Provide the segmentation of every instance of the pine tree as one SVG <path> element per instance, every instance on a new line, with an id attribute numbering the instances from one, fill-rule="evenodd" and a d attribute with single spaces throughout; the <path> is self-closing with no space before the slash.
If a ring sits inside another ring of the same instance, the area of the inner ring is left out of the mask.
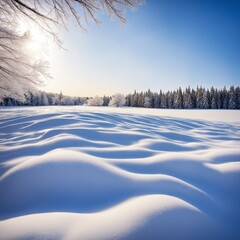
<path id="1" fill-rule="evenodd" d="M 204 88 L 203 90 L 203 97 L 202 108 L 205 109 L 209 109 L 210 107 L 209 103 L 209 99 L 210 95 L 208 90 L 207 92 Z"/>
<path id="2" fill-rule="evenodd" d="M 59 95 L 59 100 L 61 101 L 63 98 L 62 90 Z"/>
<path id="3" fill-rule="evenodd" d="M 222 108 L 224 109 L 228 109 L 229 98 L 229 94 L 225 86 L 224 87 L 222 92 L 222 96 L 223 100 L 222 99 L 223 103 Z"/>
<path id="4" fill-rule="evenodd" d="M 162 90 L 160 90 L 159 95 L 159 108 L 161 108 L 162 94 Z"/>
<path id="5" fill-rule="evenodd" d="M 126 97 L 126 104 L 125 102 L 126 106 L 130 107 L 131 105 L 131 94 L 128 94 Z"/>
<path id="6" fill-rule="evenodd" d="M 181 88 L 179 86 L 179 88 L 176 93 L 175 96 L 174 104 L 174 108 L 181 109 L 183 108 L 183 96 Z"/>
<path id="7" fill-rule="evenodd" d="M 240 109 L 240 87 L 236 87 L 235 89 L 236 101 L 236 109 Z"/>
<path id="8" fill-rule="evenodd" d="M 150 108 L 150 101 L 149 97 L 146 96 L 144 99 L 144 107 L 146 108 Z"/>
<path id="9" fill-rule="evenodd" d="M 138 107 L 138 95 L 136 91 L 136 89 L 134 93 L 132 96 L 131 102 L 131 106 L 136 107 Z"/>
<path id="10" fill-rule="evenodd" d="M 42 105 L 46 106 L 49 105 L 49 100 L 48 102 L 47 94 L 44 92 L 43 91 L 41 96 L 42 100 Z"/>
<path id="11" fill-rule="evenodd" d="M 154 99 L 154 108 L 159 108 L 160 106 L 160 104 L 159 95 L 156 93 L 155 92 L 153 97 Z"/>
<path id="12" fill-rule="evenodd" d="M 234 87 L 235 86 L 231 86 L 229 92 L 229 109 L 236 109 L 237 107 L 237 98 Z"/>
<path id="13" fill-rule="evenodd" d="M 110 99 L 111 98 L 104 95 L 103 98 L 103 106 L 108 106 Z"/>
<path id="14" fill-rule="evenodd" d="M 191 97 L 190 94 L 190 87 L 186 88 L 186 89 L 183 94 L 183 107 L 186 109 L 190 108 Z"/>
<path id="15" fill-rule="evenodd" d="M 148 96 L 150 100 L 150 107 L 153 108 L 154 108 L 154 97 L 152 92 L 150 91 L 148 94 Z"/>
<path id="16" fill-rule="evenodd" d="M 164 92 L 162 95 L 161 104 L 161 108 L 167 108 L 167 102 L 166 95 Z"/>
<path id="17" fill-rule="evenodd" d="M 138 106 L 140 107 L 144 107 L 144 95 L 142 91 L 139 95 L 138 102 Z"/>
<path id="18" fill-rule="evenodd" d="M 203 93 L 203 89 L 200 85 L 200 89 L 199 87 L 197 87 L 196 96 L 196 108 L 201 109 L 205 108 L 202 106 L 204 106 Z"/>
<path id="19" fill-rule="evenodd" d="M 218 102 L 217 91 L 212 87 L 210 92 L 211 102 L 211 108 L 213 109 L 217 109 L 218 107 Z"/>

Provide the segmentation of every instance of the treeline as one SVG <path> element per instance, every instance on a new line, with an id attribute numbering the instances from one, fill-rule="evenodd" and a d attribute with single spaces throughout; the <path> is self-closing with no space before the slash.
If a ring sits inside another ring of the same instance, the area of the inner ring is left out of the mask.
<path id="1" fill-rule="evenodd" d="M 159 93 L 155 93 L 149 90 L 145 92 L 135 92 L 126 96 L 126 106 L 136 107 L 155 108 L 181 109 L 240 109 L 240 90 L 239 86 L 237 87 L 231 86 L 228 90 L 225 86 L 223 89 L 217 89 L 213 87 L 207 89 L 202 87 L 198 87 L 195 89 L 189 87 L 183 90 L 179 88 L 175 91 L 171 91 L 163 92 L 161 89 Z"/>
<path id="2" fill-rule="evenodd" d="M 125 106 L 134 107 L 178 109 L 240 109 L 240 88 L 232 86 L 228 89 L 225 87 L 221 89 L 217 89 L 213 87 L 209 89 L 198 87 L 195 89 L 189 87 L 183 90 L 180 88 L 174 91 L 169 91 L 165 92 L 161 90 L 157 93 L 150 90 L 143 92 L 138 92 L 136 91 L 132 94 L 125 95 Z M 48 93 L 41 91 L 30 91 L 22 95 L 25 97 L 7 96 L 0 97 L 0 106 L 36 106 L 59 105 L 92 105 L 99 106 L 101 105 L 106 106 L 111 105 L 110 103 L 114 96 L 108 96 L 91 98 L 85 97 L 72 97 L 63 95 L 62 92 L 58 94 L 54 93 Z M 124 103 L 124 96 L 120 93 L 121 97 L 120 102 Z"/>
<path id="3" fill-rule="evenodd" d="M 52 93 L 47 93 L 43 91 L 29 91 L 26 93 L 24 93 L 24 95 L 20 97 L 12 96 L 6 96 L 1 98 L 1 95 L 0 98 L 0 105 L 3 106 L 39 106 L 58 105 L 82 105 L 86 102 L 86 98 L 76 97 L 64 96 L 61 91 L 61 93 L 60 94 Z"/>

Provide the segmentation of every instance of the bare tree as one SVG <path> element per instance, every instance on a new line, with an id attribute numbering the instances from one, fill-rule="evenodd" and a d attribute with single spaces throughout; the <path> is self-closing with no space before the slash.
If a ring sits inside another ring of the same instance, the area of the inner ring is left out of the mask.
<path id="1" fill-rule="evenodd" d="M 0 0 L 0 89 L 0 93 L 6 91 L 6 85 L 11 85 L 10 82 L 15 80 L 19 84 L 27 82 L 38 83 L 41 81 L 42 77 L 49 77 L 47 73 L 47 63 L 40 60 L 37 62 L 32 59 L 32 56 L 27 56 L 26 51 L 23 46 L 23 42 L 29 40 L 28 34 L 20 35 L 17 29 L 19 21 L 24 21 L 37 26 L 43 31 L 53 36 L 57 43 L 61 45 L 61 42 L 57 35 L 58 28 L 66 27 L 68 18 L 73 18 L 82 29 L 84 29 L 84 24 L 90 19 L 97 23 L 99 22 L 96 16 L 96 12 L 103 12 L 109 15 L 110 17 L 115 16 L 124 22 L 125 20 L 123 12 L 126 7 L 133 8 L 144 0 Z"/>

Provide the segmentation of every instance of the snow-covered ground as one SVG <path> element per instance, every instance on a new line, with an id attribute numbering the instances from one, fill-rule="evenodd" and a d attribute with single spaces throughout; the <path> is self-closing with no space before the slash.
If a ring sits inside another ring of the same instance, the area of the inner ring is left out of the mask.
<path id="1" fill-rule="evenodd" d="M 240 111 L 220 110 L 174 110 L 90 107 L 21 107 L 17 108 L 0 108 L 0 239 L 71 239 L 104 239 L 137 239 L 240 239 Z"/>

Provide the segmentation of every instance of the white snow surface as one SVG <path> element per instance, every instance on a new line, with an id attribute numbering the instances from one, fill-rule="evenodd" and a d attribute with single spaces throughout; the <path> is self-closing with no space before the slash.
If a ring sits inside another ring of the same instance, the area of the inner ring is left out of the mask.
<path id="1" fill-rule="evenodd" d="M 63 106 L 55 107 L 24 107 L 0 109 L 0 240 L 21 239 L 64 239 L 68 240 L 83 239 L 121 239 L 125 240 L 184 239 L 240 239 L 240 111 L 222 110 L 173 110 L 126 108 Z"/>

